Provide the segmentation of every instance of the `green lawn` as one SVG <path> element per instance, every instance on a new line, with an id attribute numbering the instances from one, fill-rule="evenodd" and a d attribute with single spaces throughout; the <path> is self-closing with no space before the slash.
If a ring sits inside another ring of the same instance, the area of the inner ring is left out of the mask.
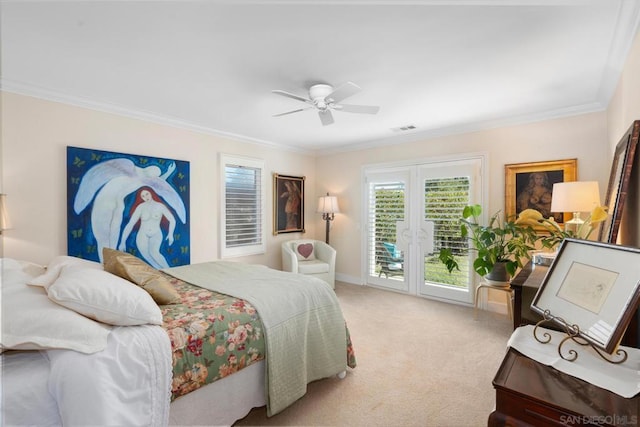
<path id="1" fill-rule="evenodd" d="M 468 284 L 467 273 L 469 265 L 469 261 L 467 256 L 457 256 L 456 259 L 461 271 L 455 270 L 451 273 L 448 272 L 445 265 L 439 260 L 437 254 L 425 258 L 425 281 L 440 283 L 462 288 L 467 288 Z"/>
<path id="2" fill-rule="evenodd" d="M 425 258 L 425 281 L 443 284 L 461 288 L 467 288 L 468 282 L 466 273 L 468 270 L 469 264 L 468 257 L 464 256 L 460 256 L 456 257 L 461 271 L 455 270 L 451 273 L 448 272 L 445 265 L 439 260 L 438 255 L 433 255 Z M 378 264 L 375 268 L 375 275 L 377 276 L 380 271 L 380 267 Z M 402 279 L 403 276 L 399 275 L 389 276 L 389 278 Z M 385 277 L 383 273 L 382 277 Z"/>

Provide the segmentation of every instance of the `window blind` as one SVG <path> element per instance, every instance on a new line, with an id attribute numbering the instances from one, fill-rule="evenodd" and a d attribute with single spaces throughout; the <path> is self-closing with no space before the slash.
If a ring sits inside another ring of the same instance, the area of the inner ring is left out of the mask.
<path id="1" fill-rule="evenodd" d="M 265 215 L 265 187 L 264 164 L 263 160 L 224 154 L 220 154 L 221 199 L 220 204 L 220 258 L 252 255 L 266 252 Z"/>
<path id="2" fill-rule="evenodd" d="M 225 188 L 226 248 L 260 244 L 262 235 L 262 214 L 261 210 L 262 202 L 261 198 L 262 190 L 261 173 L 260 169 L 238 165 L 225 165 Z"/>
<path id="3" fill-rule="evenodd" d="M 425 211 L 425 220 L 434 221 L 434 252 L 439 251 L 443 246 L 451 248 L 455 251 L 461 251 L 466 252 L 468 246 L 466 241 L 460 237 L 460 220 L 464 208 L 469 202 L 469 177 L 453 177 L 450 178 L 426 179 L 424 183 Z"/>
<path id="4" fill-rule="evenodd" d="M 392 243 L 396 243 L 396 225 L 397 221 L 403 221 L 405 214 L 405 184 L 402 182 L 392 182 L 388 183 L 371 183 L 369 186 L 369 210 L 368 214 L 369 232 L 369 255 L 371 259 L 369 274 L 377 276 L 378 272 L 375 270 L 380 267 L 375 260 L 385 256 L 384 248 L 380 246 L 383 242 Z"/>

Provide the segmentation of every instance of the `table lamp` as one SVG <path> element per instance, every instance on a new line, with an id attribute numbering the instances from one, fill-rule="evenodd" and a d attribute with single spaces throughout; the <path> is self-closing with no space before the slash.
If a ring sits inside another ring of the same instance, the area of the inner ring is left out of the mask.
<path id="1" fill-rule="evenodd" d="M 575 233 L 584 222 L 580 216 L 581 212 L 591 212 L 595 207 L 600 205 L 599 184 L 595 181 L 575 181 L 571 182 L 555 183 L 553 186 L 551 206 L 551 212 L 573 212 L 573 218 L 565 223 L 565 231 L 573 230 Z"/>

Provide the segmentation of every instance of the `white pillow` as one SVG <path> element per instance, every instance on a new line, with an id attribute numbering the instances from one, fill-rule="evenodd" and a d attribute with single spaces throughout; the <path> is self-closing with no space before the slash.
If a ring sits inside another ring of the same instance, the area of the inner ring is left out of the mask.
<path id="1" fill-rule="evenodd" d="M 126 280 L 105 271 L 73 265 L 66 265 L 61 269 L 59 277 L 47 289 L 49 299 L 80 314 L 107 324 L 123 326 L 149 324 L 162 325 L 162 315 L 159 307 L 145 290 Z"/>
<path id="2" fill-rule="evenodd" d="M 41 286 L 46 288 L 52 284 L 58 277 L 62 268 L 68 265 L 73 265 L 102 270 L 103 266 L 101 263 L 70 256 L 57 256 L 51 260 L 47 267 L 46 272 L 37 277 L 31 279 L 27 284 L 34 286 Z"/>
<path id="3" fill-rule="evenodd" d="M 107 340 L 111 327 L 94 321 L 50 301 L 44 289 L 36 287 L 27 286 L 26 282 L 33 277 L 21 269 L 7 268 L 7 264 L 3 262 L 2 287 L 2 323 L 0 335 L 0 345 L 3 350 L 13 349 L 18 350 L 69 349 L 84 353 L 94 353 L 106 348 Z"/>
<path id="4" fill-rule="evenodd" d="M 316 259 L 315 255 L 314 246 L 312 242 L 304 242 L 300 243 L 293 243 L 293 250 L 297 257 L 298 261 L 312 260 Z"/>

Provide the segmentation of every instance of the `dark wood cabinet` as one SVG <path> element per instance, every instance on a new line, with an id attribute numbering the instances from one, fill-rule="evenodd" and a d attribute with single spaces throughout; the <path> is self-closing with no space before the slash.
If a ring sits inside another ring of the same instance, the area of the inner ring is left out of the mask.
<path id="1" fill-rule="evenodd" d="M 530 306 L 549 268 L 548 266 L 538 265 L 528 262 L 512 280 L 511 285 L 514 295 L 513 325 L 515 329 L 520 326 L 528 324 L 534 324 L 541 320 L 541 316 L 531 310 Z"/>
<path id="2" fill-rule="evenodd" d="M 496 393 L 496 407 L 489 417 L 488 423 L 489 427 L 506 426 L 571 426 L 592 425 L 615 426 L 634 426 L 640 424 L 640 396 L 628 399 L 542 364 L 521 354 L 515 350 L 509 349 L 493 382 Z"/>
<path id="3" fill-rule="evenodd" d="M 640 395 L 630 399 L 626 399 L 616 394 L 542 364 L 521 354 L 513 349 L 509 349 L 493 382 L 496 393 L 496 410 L 490 414 L 488 426 L 575 426 L 592 425 L 615 426 L 640 426 Z M 549 266 L 537 265 L 529 262 L 510 283 L 514 293 L 513 322 L 514 329 L 522 325 L 537 323 L 542 318 L 530 306 L 548 271 Z M 637 320 L 634 318 L 623 339 L 623 344 L 632 347 L 637 347 Z"/>

